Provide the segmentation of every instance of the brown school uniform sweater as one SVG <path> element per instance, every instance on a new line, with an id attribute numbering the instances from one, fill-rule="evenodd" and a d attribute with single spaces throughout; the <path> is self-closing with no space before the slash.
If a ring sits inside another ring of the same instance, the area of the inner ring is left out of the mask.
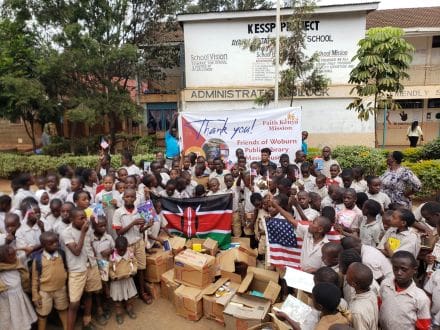
<path id="1" fill-rule="evenodd" d="M 38 278 L 38 272 L 36 268 L 36 261 L 33 262 L 32 267 L 32 294 L 33 298 L 38 296 L 38 290 L 46 292 L 53 292 L 58 290 L 62 288 L 66 285 L 67 275 L 63 262 L 62 257 L 59 255 L 51 260 L 49 260 L 43 255 L 41 256 L 42 268 L 40 278 Z"/>

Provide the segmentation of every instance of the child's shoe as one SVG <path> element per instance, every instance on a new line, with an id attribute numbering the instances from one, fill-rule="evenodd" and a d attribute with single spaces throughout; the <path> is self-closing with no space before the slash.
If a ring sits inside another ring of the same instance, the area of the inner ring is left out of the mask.
<path id="1" fill-rule="evenodd" d="M 119 314 L 116 315 L 116 320 L 119 325 L 123 324 L 124 320 L 123 315 Z"/>

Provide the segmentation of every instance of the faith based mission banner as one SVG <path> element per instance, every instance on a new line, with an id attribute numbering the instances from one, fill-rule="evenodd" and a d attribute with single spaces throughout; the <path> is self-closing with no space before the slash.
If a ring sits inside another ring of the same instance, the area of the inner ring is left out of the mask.
<path id="1" fill-rule="evenodd" d="M 261 149 L 266 147 L 272 150 L 271 160 L 277 161 L 281 154 L 287 153 L 292 159 L 297 150 L 301 149 L 301 110 L 298 106 L 289 108 L 267 109 L 255 109 L 212 111 L 204 113 L 184 112 L 180 113 L 179 120 L 182 147 L 185 153 L 194 152 L 207 158 L 222 157 L 225 162 L 230 164 L 236 161 L 235 151 L 238 147 L 243 149 L 248 161 L 259 161 L 261 157 Z"/>

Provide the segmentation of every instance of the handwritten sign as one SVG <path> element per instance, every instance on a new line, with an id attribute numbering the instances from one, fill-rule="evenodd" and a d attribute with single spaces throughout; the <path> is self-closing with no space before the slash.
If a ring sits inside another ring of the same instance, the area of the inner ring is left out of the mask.
<path id="1" fill-rule="evenodd" d="M 281 108 L 279 109 L 251 109 L 201 113 L 185 112 L 180 114 L 179 121 L 182 144 L 186 153 L 194 152 L 207 158 L 222 157 L 228 164 L 236 161 L 235 151 L 239 148 L 243 149 L 248 161 L 258 161 L 261 157 L 261 148 L 271 148 L 271 160 L 276 162 L 282 153 L 287 153 L 292 159 L 297 150 L 301 149 L 301 108 Z"/>

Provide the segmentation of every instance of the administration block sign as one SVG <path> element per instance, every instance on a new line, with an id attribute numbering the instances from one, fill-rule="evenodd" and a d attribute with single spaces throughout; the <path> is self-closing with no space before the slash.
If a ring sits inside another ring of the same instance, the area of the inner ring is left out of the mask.
<path id="1" fill-rule="evenodd" d="M 235 152 L 238 147 L 243 149 L 248 161 L 258 161 L 261 157 L 261 149 L 267 147 L 272 150 L 271 160 L 277 161 L 282 153 L 286 153 L 292 158 L 297 150 L 301 149 L 301 109 L 297 107 L 291 108 L 267 109 L 255 109 L 220 111 L 202 113 L 182 112 L 179 117 L 181 139 L 185 153 L 194 152 L 207 158 L 222 157 L 229 165 L 236 161 Z"/>

